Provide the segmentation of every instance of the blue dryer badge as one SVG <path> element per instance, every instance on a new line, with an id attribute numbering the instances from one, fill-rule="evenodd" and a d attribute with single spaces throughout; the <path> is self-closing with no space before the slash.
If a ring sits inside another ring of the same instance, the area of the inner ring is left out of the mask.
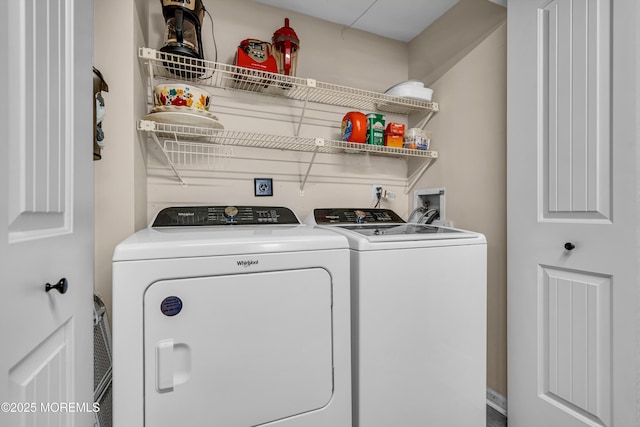
<path id="1" fill-rule="evenodd" d="M 161 304 L 160 308 L 163 314 L 167 316 L 174 316 L 178 314 L 182 309 L 183 304 L 181 299 L 176 296 L 169 296 L 164 299 Z"/>

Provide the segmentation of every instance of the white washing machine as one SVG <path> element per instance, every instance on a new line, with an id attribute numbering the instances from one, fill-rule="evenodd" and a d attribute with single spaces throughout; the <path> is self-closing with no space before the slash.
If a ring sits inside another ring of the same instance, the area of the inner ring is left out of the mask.
<path id="1" fill-rule="evenodd" d="M 116 247 L 113 260 L 113 396 L 114 427 L 222 426 L 227 427 L 269 426 L 288 427 L 351 427 L 350 309 L 348 244 L 345 238 L 329 231 L 301 225 L 292 210 L 280 207 L 198 207 L 167 208 L 158 213 L 149 228 L 139 231 Z"/>
<path id="2" fill-rule="evenodd" d="M 484 235 L 455 229 L 419 224 L 407 224 L 393 211 L 385 209 L 315 209 L 304 222 L 324 226 L 348 238 L 351 252 L 352 296 L 352 354 L 354 427 L 416 427 L 433 426 L 484 427 L 486 423 L 486 243 Z"/>

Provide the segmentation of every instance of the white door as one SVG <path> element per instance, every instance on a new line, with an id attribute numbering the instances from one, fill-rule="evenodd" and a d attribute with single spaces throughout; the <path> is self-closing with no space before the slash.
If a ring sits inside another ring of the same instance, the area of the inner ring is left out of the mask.
<path id="1" fill-rule="evenodd" d="M 16 0 L 0 2 L 0 84 L 3 100 L 0 104 L 0 258 L 1 283 L 0 340 L 0 426 L 93 426 L 93 347 L 92 343 L 93 243 L 92 86 L 93 20 L 92 2 L 83 0 Z M 46 292 L 45 283 L 55 285 L 64 277 L 69 287 L 64 295 L 56 289 Z"/>
<path id="2" fill-rule="evenodd" d="M 637 394 L 637 236 L 638 222 L 636 184 L 637 136 L 635 132 L 637 84 L 636 51 L 637 0 L 510 0 L 508 6 L 508 313 L 508 411 L 510 427 L 535 427 L 636 426 Z"/>
<path id="3" fill-rule="evenodd" d="M 194 425 L 212 425 L 230 427 L 255 426 L 320 410 L 331 402 L 333 394 L 332 282 L 328 272 L 320 268 L 156 281 L 147 288 L 144 298 L 145 384 L 145 424 L 156 427 L 180 425 L 186 418 Z"/>

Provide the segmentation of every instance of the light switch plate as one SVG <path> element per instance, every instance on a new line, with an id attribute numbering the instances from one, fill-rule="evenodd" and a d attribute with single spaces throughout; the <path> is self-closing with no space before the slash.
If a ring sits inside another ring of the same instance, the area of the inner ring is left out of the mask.
<path id="1" fill-rule="evenodd" d="M 254 178 L 254 194 L 256 197 L 267 196 L 273 196 L 273 183 L 271 178 Z"/>

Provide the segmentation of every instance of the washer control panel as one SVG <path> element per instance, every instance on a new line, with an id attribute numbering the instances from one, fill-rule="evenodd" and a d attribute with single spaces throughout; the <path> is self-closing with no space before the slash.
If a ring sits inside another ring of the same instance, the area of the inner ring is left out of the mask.
<path id="1" fill-rule="evenodd" d="M 403 219 L 390 209 L 368 208 L 337 208 L 335 209 L 314 209 L 314 216 L 315 222 L 320 225 L 364 224 L 367 223 L 406 223 Z"/>
<path id="2" fill-rule="evenodd" d="M 169 207 L 162 210 L 156 215 L 151 227 L 213 226 L 228 225 L 264 225 L 287 224 L 299 224 L 297 217 L 290 209 L 283 207 L 239 206 L 189 206 L 185 207 Z"/>

